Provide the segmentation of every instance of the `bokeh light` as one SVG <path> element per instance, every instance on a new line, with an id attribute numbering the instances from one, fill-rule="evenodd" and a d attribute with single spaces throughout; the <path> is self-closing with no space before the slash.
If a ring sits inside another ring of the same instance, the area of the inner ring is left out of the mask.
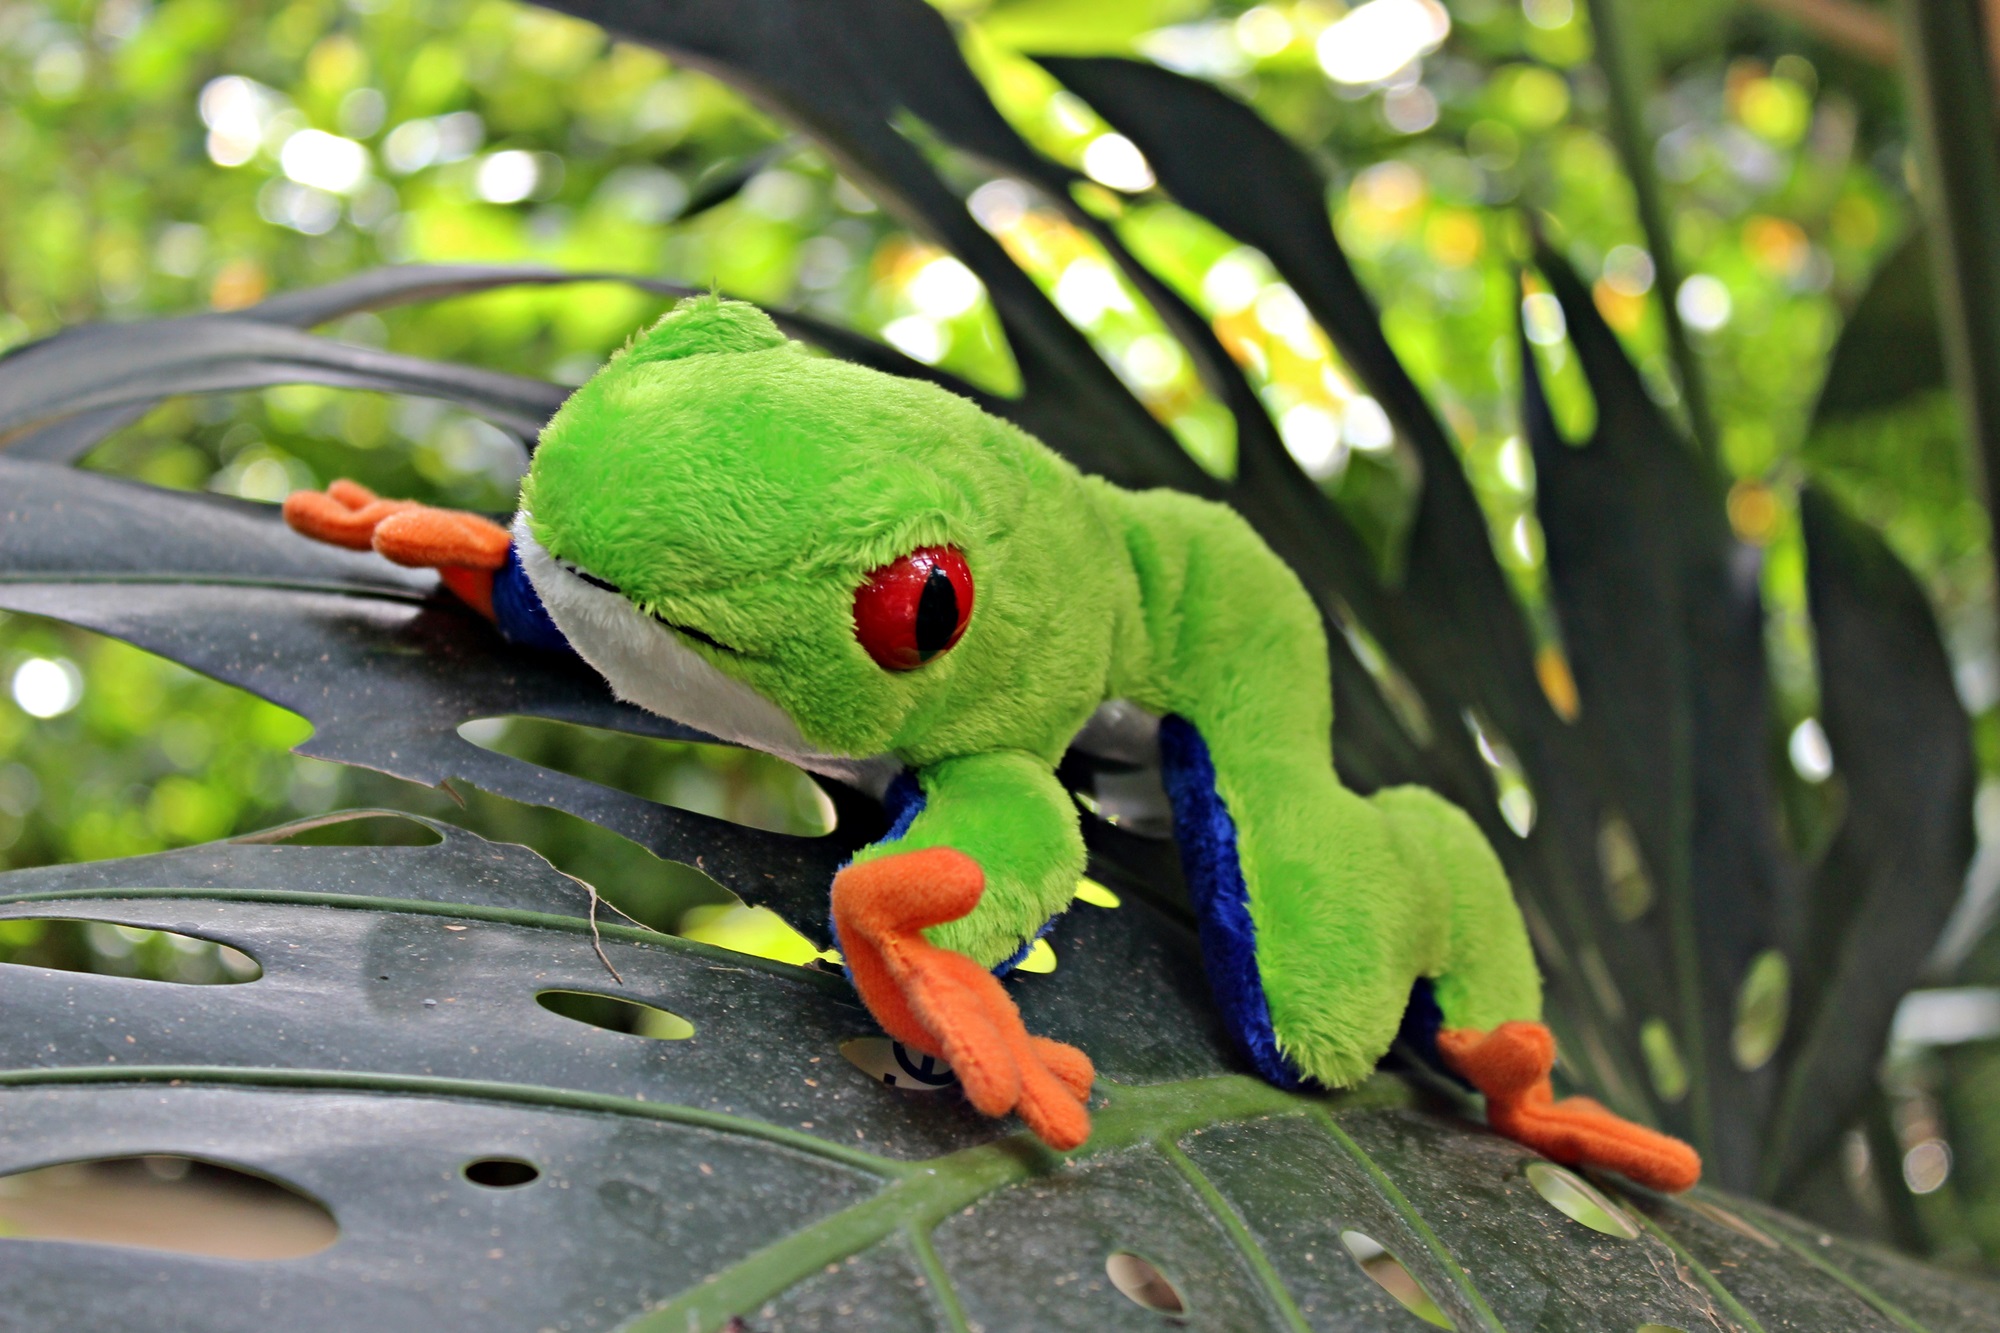
<path id="1" fill-rule="evenodd" d="M 33 657 L 16 667 L 11 678 L 11 692 L 14 700 L 23 712 L 36 719 L 50 719 L 63 715 L 76 707 L 83 695 L 83 678 L 76 665 L 68 659 Z"/>

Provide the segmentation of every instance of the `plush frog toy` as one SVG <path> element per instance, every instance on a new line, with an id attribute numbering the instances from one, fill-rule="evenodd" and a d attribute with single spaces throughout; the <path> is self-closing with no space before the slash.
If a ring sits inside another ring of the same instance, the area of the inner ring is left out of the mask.
<path id="1" fill-rule="evenodd" d="M 891 834 L 857 854 L 831 885 L 832 924 L 855 987 L 887 1033 L 952 1065 L 971 1104 L 989 1116 L 1016 1112 L 1045 1143 L 1067 1150 L 1087 1139 L 1091 1062 L 1075 1048 L 1029 1034 L 997 976 L 1069 905 L 1086 862 L 1075 804 L 1054 773 L 1064 750 L 1108 700 L 1158 716 L 1158 748 L 1215 999 L 1249 1066 L 1279 1086 L 1349 1086 L 1367 1077 L 1401 1030 L 1414 1030 L 1444 1068 L 1484 1093 L 1492 1126 L 1558 1161 L 1599 1165 L 1663 1190 L 1687 1189 L 1700 1173 L 1693 1150 L 1580 1098 L 1552 1099 L 1553 1037 L 1540 1022 L 1540 985 L 1523 922 L 1496 857 L 1467 815 L 1429 791 L 1408 786 L 1363 797 L 1344 788 L 1333 769 L 1328 652 L 1319 613 L 1295 576 L 1231 509 L 1172 491 L 1131 492 L 1082 474 L 1022 431 L 940 388 L 807 353 L 752 306 L 705 296 L 684 302 L 574 393 L 544 431 L 510 532 L 479 516 L 378 499 L 352 482 L 289 497 L 285 517 L 304 534 L 428 568 L 517 642 L 576 651 L 627 701 L 685 724 L 880 791 L 890 773 Z"/>

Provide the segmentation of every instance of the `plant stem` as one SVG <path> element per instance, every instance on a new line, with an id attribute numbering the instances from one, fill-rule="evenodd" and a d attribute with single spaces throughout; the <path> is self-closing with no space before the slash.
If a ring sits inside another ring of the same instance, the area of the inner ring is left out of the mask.
<path id="1" fill-rule="evenodd" d="M 1988 39 L 1980 0 L 1897 0 L 1904 54 L 1903 74 L 1918 153 L 1918 201 L 1928 227 L 1933 274 L 1948 371 L 1961 411 L 1974 475 L 1981 478 L 1989 514 L 2000 477 L 2000 130 L 1996 130 Z"/>
<path id="2" fill-rule="evenodd" d="M 1699 448 L 1712 459 L 1715 447 L 1714 428 L 1704 382 L 1675 301 L 1681 279 L 1652 155 L 1645 105 L 1652 78 L 1651 55 L 1641 44 L 1624 0 L 1588 0 L 1588 9 L 1595 34 L 1599 62 L 1609 84 L 1611 134 L 1634 193 L 1639 222 L 1654 263 L 1657 293 L 1671 358 L 1683 399 L 1688 427 Z"/>

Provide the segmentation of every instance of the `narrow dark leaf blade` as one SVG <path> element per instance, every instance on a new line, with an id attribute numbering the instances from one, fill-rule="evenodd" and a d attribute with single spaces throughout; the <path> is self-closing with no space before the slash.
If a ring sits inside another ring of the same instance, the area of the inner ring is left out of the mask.
<path id="1" fill-rule="evenodd" d="M 1775 794 L 1766 768 L 1769 703 L 1757 551 L 1736 540 L 1727 525 L 1717 483 L 1644 389 L 1636 370 L 1566 261 L 1544 249 L 1536 261 L 1558 299 L 1597 404 L 1597 430 L 1588 446 L 1573 449 L 1556 435 L 1528 357 L 1523 371 L 1535 409 L 1527 414 L 1551 584 L 1582 703 L 1580 721 L 1602 775 L 1601 812 L 1622 816 L 1632 829 L 1658 898 L 1648 917 L 1628 926 L 1607 925 L 1606 937 L 1647 933 L 1665 945 L 1669 966 L 1635 977 L 1634 1024 L 1656 1018 L 1667 1023 L 1693 1076 L 1687 1100 L 1667 1111 L 1667 1122 L 1693 1137 L 1708 1155 L 1713 1179 L 1742 1187 L 1752 1183 L 1758 1158 L 1756 1131 L 1772 1089 L 1769 1069 L 1747 1074 L 1731 1058 L 1730 1039 L 1740 981 L 1759 952 L 1787 944 L 1795 928 L 1796 878 L 1776 841 Z"/>
<path id="2" fill-rule="evenodd" d="M 1532 651 L 1522 621 L 1491 549 L 1491 538 L 1454 451 L 1432 409 L 1389 346 L 1372 302 L 1332 234 L 1323 178 L 1300 150 L 1247 106 L 1211 85 L 1139 61 L 1093 57 L 1042 57 L 1041 62 L 1142 150 L 1164 189 L 1185 207 L 1267 254 L 1419 455 L 1426 475 L 1408 554 L 1405 598 L 1398 604 L 1411 622 L 1396 644 L 1400 657 L 1424 656 L 1432 680 L 1450 681 L 1457 698 L 1480 701 L 1519 744 L 1550 719 L 1531 672 Z M 1310 495 L 1285 468 L 1268 487 Z"/>
<path id="3" fill-rule="evenodd" d="M 531 441 L 568 392 L 563 387 L 523 377 L 354 346 L 293 329 L 219 314 L 180 321 L 170 339 L 148 324 L 96 326 L 80 334 L 36 345 L 0 363 L 0 438 L 84 412 L 146 404 L 174 394 L 227 391 L 303 382 L 417 395 L 452 400 Z"/>
<path id="4" fill-rule="evenodd" d="M 1892 407 L 1918 393 L 1945 387 L 1946 375 L 1927 246 L 1922 232 L 1914 232 L 1881 264 L 1844 326 L 1831 356 L 1813 414 L 1813 426 Z"/>
<path id="5" fill-rule="evenodd" d="M 1994 486 L 2000 482 L 2000 246 L 1993 241 L 2000 233 L 2000 130 L 1994 120 L 1995 86 L 1989 43 L 1992 15 L 1979 0 L 1895 0 L 1905 57 L 1902 67 L 1920 182 L 1918 198 L 1927 226 L 1930 269 L 1946 366 L 1985 482 L 1988 511 L 1994 508 Z"/>
<path id="6" fill-rule="evenodd" d="M 1808 593 L 1820 668 L 1822 720 L 1846 794 L 1846 817 L 1809 884 L 1806 942 L 1796 962 L 1792 1024 L 1779 1057 L 1785 1082 L 1775 1121 L 1766 1187 L 1781 1186 L 1830 1151 L 1871 1086 L 1897 1004 L 1910 986 L 1959 897 L 1975 840 L 1970 809 L 1978 780 L 1970 731 L 1932 608 L 1921 586 L 1878 536 L 1814 487 L 1801 494 L 1801 513 L 1809 552 Z"/>
<path id="7" fill-rule="evenodd" d="M 302 539 L 279 522 L 275 507 L 213 494 L 167 491 L 144 484 L 0 455 L 0 583 L 59 579 L 182 582 L 190 579 L 350 591 L 417 601 L 437 588 L 435 574 L 397 566 L 368 552 L 354 552 Z"/>
<path id="8" fill-rule="evenodd" d="M 1086 340 L 976 222 L 904 129 L 911 116 L 948 143 L 964 144 L 976 157 L 1019 166 L 1036 156 L 996 112 L 966 65 L 945 19 L 922 0 L 680 0 L 641 8 L 600 0 L 567 0 L 552 7 L 598 23 L 613 32 L 657 47 L 732 84 L 777 116 L 813 136 L 841 169 L 887 208 L 958 255 L 982 279 L 1010 342 L 1025 387 L 1012 418 L 1089 470 L 1129 485 L 1171 485 L 1212 492 L 1213 485 L 1118 380 Z"/>
<path id="9" fill-rule="evenodd" d="M 237 317 L 305 329 L 357 312 L 473 294 L 514 286 L 615 282 L 674 299 L 697 294 L 702 289 L 632 274 L 566 271 L 537 266 L 413 265 L 379 268 L 324 286 L 283 293 L 238 313 Z M 987 393 L 946 372 L 918 361 L 885 344 L 808 315 L 775 309 L 768 312 L 785 332 L 846 359 L 889 373 L 932 381 L 1005 417 L 1017 408 L 1014 400 Z M 110 434 L 141 419 L 159 398 L 89 411 L 19 432 L 0 446 L 9 456 L 73 463 Z M 216 317 L 201 314 L 146 323 L 142 326 L 88 325 L 65 331 L 16 352 L 35 350 L 43 357 L 76 356 L 87 361 L 98 353 L 96 340 L 114 329 L 144 327 L 152 338 L 169 343 L 178 339 L 186 321 L 207 322 Z M 0 358 L 0 383 L 6 382 L 5 358 Z"/>

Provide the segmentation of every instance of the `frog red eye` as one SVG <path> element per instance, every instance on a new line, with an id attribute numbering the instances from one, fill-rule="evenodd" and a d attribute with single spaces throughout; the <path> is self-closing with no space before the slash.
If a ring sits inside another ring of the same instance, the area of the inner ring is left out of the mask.
<path id="1" fill-rule="evenodd" d="M 854 595 L 854 619 L 857 640 L 878 665 L 893 671 L 913 670 L 953 647 L 963 633 L 972 612 L 974 593 L 970 573 L 960 552 L 953 547 L 924 547 L 872 572 Z"/>

